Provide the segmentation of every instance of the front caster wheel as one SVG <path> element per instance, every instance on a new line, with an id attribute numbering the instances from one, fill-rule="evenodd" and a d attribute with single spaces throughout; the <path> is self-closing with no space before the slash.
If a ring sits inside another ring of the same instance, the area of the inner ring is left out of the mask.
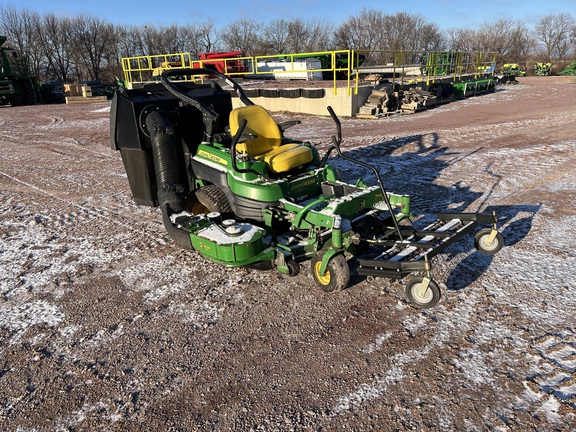
<path id="1" fill-rule="evenodd" d="M 497 253 L 504 245 L 504 240 L 502 235 L 498 232 L 493 233 L 493 229 L 489 228 L 485 228 L 477 232 L 474 238 L 474 244 L 478 251 L 485 254 L 493 255 Z"/>
<path id="2" fill-rule="evenodd" d="M 320 274 L 320 270 L 322 262 L 322 253 L 314 255 L 311 261 L 311 272 L 316 283 L 326 292 L 337 292 L 343 290 L 348 284 L 350 277 L 349 268 L 345 256 L 342 254 L 336 255 L 329 260 L 325 274 Z"/>
<path id="3" fill-rule="evenodd" d="M 298 263 L 294 260 L 290 260 L 286 262 L 286 263 L 288 270 L 288 276 L 293 277 L 298 275 L 300 271 L 300 267 Z"/>
<path id="4" fill-rule="evenodd" d="M 441 297 L 441 292 L 437 284 L 432 279 L 421 277 L 411 278 L 407 285 L 405 292 L 407 300 L 415 306 L 421 309 L 428 309 L 434 307 L 439 301 Z"/>

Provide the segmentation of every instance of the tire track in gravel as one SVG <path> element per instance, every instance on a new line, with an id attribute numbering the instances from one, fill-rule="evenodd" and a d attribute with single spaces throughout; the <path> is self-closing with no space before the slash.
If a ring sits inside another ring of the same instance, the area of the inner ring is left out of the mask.
<path id="1" fill-rule="evenodd" d="M 18 187 L 1 200 L 0 213 L 3 279 L 0 285 L 0 291 L 5 301 L 1 306 L 5 317 L 10 317 L 11 324 L 2 319 L 0 323 L 12 333 L 11 339 L 14 343 L 31 326 L 38 322 L 54 326 L 63 317 L 60 302 L 31 303 L 25 299 L 44 294 L 58 299 L 75 286 L 96 278 L 116 275 L 125 283 L 134 283 L 150 302 L 156 302 L 170 293 L 174 293 L 174 284 L 168 289 L 156 285 L 158 273 L 147 275 L 136 262 L 141 256 L 160 257 L 155 268 L 161 274 L 171 274 L 170 251 L 173 247 L 158 216 L 158 212 L 129 203 L 125 191 L 96 195 L 89 191 L 126 189 L 126 175 L 120 169 L 121 163 L 118 155 L 107 147 L 96 143 L 100 141 L 98 134 L 86 144 L 62 129 L 84 130 L 98 128 L 109 120 L 66 121 L 62 116 L 47 116 L 48 124 L 28 128 L 23 135 L 8 139 L 4 135 L 2 141 L 13 161 L 5 160 L 0 175 Z M 215 321 L 214 306 L 209 299 L 198 300 L 193 313 L 184 306 L 174 305 L 174 315 L 192 314 L 194 318 L 186 318 L 198 323 Z M 17 196 L 38 196 L 33 202 L 44 202 L 48 205 L 20 205 Z M 114 187 L 119 182 L 101 170 L 109 167 L 124 184 Z M 180 290 L 187 286 L 184 276 L 180 276 Z M 21 143 L 26 142 L 35 147 L 33 152 Z M 27 318 L 30 313 L 39 317 L 36 321 Z M 93 164 L 99 165 L 97 173 L 89 176 L 94 171 Z M 107 186 L 99 186 L 102 178 L 106 179 Z M 22 173 L 22 167 L 27 167 L 27 174 Z M 138 274 L 137 278 L 126 275 Z"/>
<path id="2" fill-rule="evenodd" d="M 52 128 L 61 126 L 65 121 L 63 117 L 57 116 L 49 116 L 51 115 L 45 117 L 49 120 L 49 124 L 47 125 L 39 126 L 42 128 Z"/>
<path id="3" fill-rule="evenodd" d="M 111 225 L 121 233 L 130 232 L 130 236 L 123 240 L 145 248 L 151 252 L 166 245 L 166 241 L 163 240 L 164 232 L 158 218 L 155 224 L 150 222 L 149 218 L 142 219 L 141 221 L 133 220 L 135 214 L 145 214 L 146 210 L 140 209 L 132 205 L 128 209 L 118 205 L 99 206 L 82 204 L 56 195 L 28 182 L 19 179 L 1 171 L 1 175 L 33 191 L 49 197 L 53 200 L 65 204 L 66 208 L 71 207 L 77 210 L 65 210 L 31 216 L 36 223 L 53 230 L 60 230 L 68 225 L 76 225 L 82 223 L 91 223 L 98 219 Z M 94 230 L 106 231 L 100 225 Z M 157 229 L 153 229 L 157 225 Z"/>
<path id="4" fill-rule="evenodd" d="M 113 161 L 118 162 L 118 157 L 109 148 L 102 146 L 95 146 L 88 143 L 83 143 L 76 138 L 72 137 L 67 137 L 59 139 L 47 139 L 39 133 L 38 138 L 28 135 L 26 139 L 37 144 L 36 153 L 34 157 L 36 162 L 44 160 L 54 163 L 51 153 L 57 153 L 68 158 L 68 159 L 77 163 L 85 161 L 94 162 L 94 160 L 84 156 L 83 153 L 90 153 L 97 156 L 101 159 L 107 159 Z M 12 136 L 4 134 L 2 145 L 7 144 L 17 149 L 22 149 L 22 136 Z M 15 152 L 9 155 L 16 160 L 20 160 L 21 154 Z M 42 152 L 46 152 L 46 156 L 38 155 L 38 149 Z M 5 140 L 12 137 L 13 141 Z M 82 153 L 78 153 L 77 149 L 80 149 Z M 71 151 L 71 146 L 76 149 Z"/>
<path id="5" fill-rule="evenodd" d="M 84 143 L 73 137 L 69 137 L 58 140 L 45 140 L 41 143 L 52 150 L 53 146 L 66 150 L 61 153 L 71 160 L 78 161 L 84 161 L 82 160 L 94 161 L 88 157 L 79 157 L 78 149 L 83 153 L 89 153 L 97 156 L 101 159 L 106 159 L 117 162 L 119 161 L 118 156 L 109 148 L 102 146 L 95 146 L 90 143 Z M 71 146 L 76 150 L 70 150 Z"/>
<path id="6" fill-rule="evenodd" d="M 479 181 L 491 187 L 483 191 L 482 202 L 505 200 L 511 202 L 539 204 L 545 203 L 552 208 L 565 207 L 563 200 L 575 197 L 573 185 L 576 178 L 570 156 L 576 149 L 576 141 L 566 141 L 552 144 L 536 144 L 527 148 L 520 149 L 500 148 L 481 148 L 477 154 L 468 156 L 457 155 L 446 160 L 447 164 L 440 177 L 436 180 L 436 184 L 451 187 L 455 178 L 463 178 L 463 184 L 468 183 L 471 176 L 475 182 Z M 523 168 L 519 169 L 517 161 L 522 160 Z M 549 192 L 540 196 L 543 191 Z M 563 199 L 557 199 L 562 195 Z"/>
<path id="7" fill-rule="evenodd" d="M 0 305 L 0 327 L 8 330 L 10 335 L 5 342 L 15 345 L 32 325 L 57 326 L 66 319 L 62 307 L 57 300 L 75 287 L 92 279 L 116 277 L 131 291 L 142 294 L 144 301 L 153 305 L 162 302 L 166 296 L 173 296 L 185 290 L 191 290 L 190 282 L 197 266 L 182 267 L 181 263 L 175 266 L 175 261 L 182 261 L 182 253 L 171 254 L 170 250 L 175 248 L 168 238 L 155 212 L 139 209 L 131 205 L 125 208 L 120 204 L 107 206 L 80 203 L 56 195 L 28 182 L 0 172 L 1 175 L 49 199 L 51 209 L 41 208 L 41 215 L 31 206 L 19 206 L 17 198 L 0 193 L 0 257 L 4 274 L 0 284 L 0 295 L 4 300 Z M 169 313 L 199 328 L 216 323 L 220 317 L 219 296 L 232 297 L 240 294 L 231 292 L 235 287 L 219 280 L 210 284 L 216 287 L 207 294 L 192 297 L 193 301 L 181 302 L 170 301 Z M 82 345 L 65 354 L 72 357 L 90 357 Z M 89 335 L 87 343 L 107 344 L 112 342 L 106 339 L 95 340 Z M 144 269 L 141 264 L 142 256 L 149 256 Z M 133 220 L 138 215 L 146 216 L 140 221 Z M 149 223 L 152 217 L 156 223 Z M 43 300 L 35 300 L 40 295 Z M 57 301 L 47 301 L 50 297 Z M 209 282 L 212 277 L 205 276 Z"/>
<path id="8" fill-rule="evenodd" d="M 525 383 L 527 400 L 532 402 L 531 410 L 538 414 L 551 417 L 549 420 L 559 421 L 563 410 L 576 412 L 576 335 L 573 329 L 566 329 L 561 332 L 545 334 L 534 339 L 530 346 L 530 352 L 533 357 L 532 373 Z"/>
<path id="9" fill-rule="evenodd" d="M 478 306 L 478 295 L 472 292 L 468 297 L 466 304 L 456 311 L 450 311 L 441 305 L 442 310 L 437 313 L 438 316 L 433 334 L 428 338 L 428 342 L 421 347 L 396 354 L 389 360 L 392 366 L 378 375 L 377 379 L 370 382 L 360 384 L 355 390 L 338 398 L 332 409 L 333 415 L 338 415 L 385 396 L 391 386 L 400 385 L 406 378 L 406 368 L 410 368 L 416 363 L 425 363 L 430 354 L 444 345 L 458 334 L 466 334 Z M 411 327 L 410 331 L 413 332 L 418 328 L 430 325 L 430 317 L 423 316 L 421 322 L 413 323 L 408 321 L 404 322 L 404 327 Z M 365 347 L 360 351 L 372 353 L 384 349 L 386 345 L 377 338 L 374 343 Z M 374 345 L 378 347 L 378 350 L 374 349 Z"/>
<path id="10" fill-rule="evenodd" d="M 516 135 L 519 131 L 531 130 L 535 127 L 542 127 L 548 129 L 552 128 L 556 125 L 560 125 L 566 122 L 572 122 L 576 121 L 576 113 L 572 114 L 563 113 L 555 115 L 547 115 L 537 119 L 529 119 L 484 125 L 480 126 L 469 126 L 457 128 L 445 129 L 422 130 L 416 135 L 412 133 L 398 133 L 382 135 L 368 135 L 356 136 L 352 138 L 344 136 L 342 146 L 343 151 L 354 149 L 368 145 L 383 144 L 387 146 L 392 142 L 392 148 L 399 148 L 393 143 L 409 137 L 417 137 L 436 136 L 438 145 L 450 145 L 451 148 L 458 148 L 453 145 L 455 143 L 473 141 L 478 138 L 478 145 L 480 148 L 485 141 L 496 142 L 501 138 L 510 135 Z"/>

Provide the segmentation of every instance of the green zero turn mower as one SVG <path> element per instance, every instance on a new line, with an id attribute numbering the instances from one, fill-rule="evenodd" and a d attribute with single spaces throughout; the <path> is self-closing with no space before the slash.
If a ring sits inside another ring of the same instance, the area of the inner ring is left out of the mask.
<path id="1" fill-rule="evenodd" d="M 252 102 L 235 81 L 213 70 L 203 69 L 173 69 L 163 72 L 160 83 L 145 84 L 141 89 L 119 89 L 113 99 L 111 113 L 111 147 L 120 152 L 136 204 L 160 208 L 167 231 L 178 245 L 198 252 L 207 259 L 226 265 L 268 269 L 274 268 L 290 277 L 298 274 L 301 262 L 310 260 L 312 277 L 325 292 L 336 292 L 345 288 L 350 280 L 349 260 L 356 260 L 357 273 L 362 276 L 401 279 L 413 273 L 421 275 L 408 280 L 406 291 L 407 299 L 418 308 L 430 308 L 440 300 L 440 289 L 430 276 L 431 258 L 482 223 L 492 225 L 476 233 L 475 245 L 482 252 L 492 255 L 503 247 L 503 239 L 496 227 L 496 215 L 475 213 L 439 214 L 435 222 L 421 229 L 411 226 L 410 197 L 387 192 L 375 167 L 341 154 L 341 124 L 332 109 L 327 107 L 336 125 L 337 137 L 333 136 L 331 148 L 323 156 L 310 143 L 290 139 L 284 136 L 285 130 L 299 121 L 277 124 L 267 111 Z M 368 186 L 360 179 L 354 184 L 342 183 L 335 168 L 327 162 L 333 149 L 342 157 L 375 172 L 378 186 Z M 232 94 L 238 97 L 244 106 L 232 109 Z M 210 76 L 200 83 L 182 77 Z M 233 88 L 231 92 L 221 87 L 222 81 Z"/>

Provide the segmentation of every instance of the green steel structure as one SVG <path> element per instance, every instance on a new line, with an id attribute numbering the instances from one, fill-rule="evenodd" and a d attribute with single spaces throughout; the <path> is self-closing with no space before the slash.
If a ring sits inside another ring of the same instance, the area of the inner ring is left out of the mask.
<path id="1" fill-rule="evenodd" d="M 0 36 L 0 104 L 9 104 L 13 106 L 30 105 L 36 103 L 37 99 L 38 85 L 37 80 L 28 74 L 19 72 L 13 68 L 9 57 L 15 55 L 14 49 L 3 46 L 7 39 L 5 36 Z"/>

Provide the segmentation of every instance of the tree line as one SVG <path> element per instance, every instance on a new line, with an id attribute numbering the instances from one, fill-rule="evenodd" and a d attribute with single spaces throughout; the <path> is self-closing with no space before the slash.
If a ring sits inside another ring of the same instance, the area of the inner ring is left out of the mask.
<path id="1" fill-rule="evenodd" d="M 496 52 L 498 62 L 525 65 L 532 61 L 565 63 L 576 55 L 576 19 L 568 13 L 543 16 L 531 30 L 523 21 L 502 19 L 487 23 L 476 29 L 458 28 L 443 30 L 422 15 L 402 12 L 390 16 L 379 9 L 365 9 L 337 24 L 322 19 L 278 19 L 264 23 L 254 20 L 242 19 L 218 29 L 212 20 L 182 25 L 161 26 L 151 25 L 118 25 L 88 14 L 82 14 L 72 17 L 59 16 L 52 13 L 40 14 L 27 8 L 7 7 L 0 5 L 0 35 L 6 35 L 10 45 L 19 55 L 14 60 L 19 69 L 29 71 L 43 80 L 51 79 L 67 82 L 94 80 L 109 82 L 122 75 L 121 58 L 146 55 L 187 52 L 193 55 L 205 52 L 237 50 L 248 56 L 350 49 L 373 52 L 366 61 L 378 62 L 383 60 L 377 51 L 485 51 Z"/>

